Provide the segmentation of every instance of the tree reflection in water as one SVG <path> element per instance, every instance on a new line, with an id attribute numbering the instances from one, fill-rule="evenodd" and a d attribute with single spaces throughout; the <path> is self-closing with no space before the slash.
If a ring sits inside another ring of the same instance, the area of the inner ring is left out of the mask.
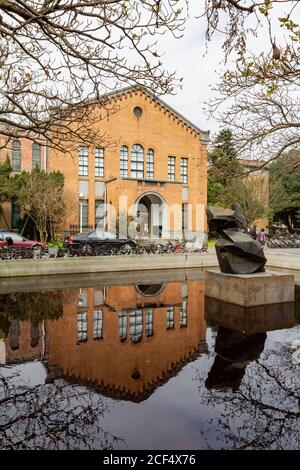
<path id="1" fill-rule="evenodd" d="M 274 347 L 263 352 L 264 342 L 263 334 L 253 335 L 249 338 L 240 335 L 240 344 L 237 340 L 238 333 L 220 327 L 216 341 L 216 359 L 207 377 L 205 374 L 198 375 L 201 398 L 201 404 L 208 407 L 215 412 L 214 417 L 208 420 L 202 427 L 201 434 L 207 448 L 238 449 L 299 449 L 300 421 L 300 384 L 299 369 L 292 364 L 290 347 L 281 342 L 276 342 Z M 296 339 L 298 330 L 296 328 L 289 330 L 289 337 L 293 336 L 293 330 Z M 214 433 L 214 444 L 206 438 Z"/>
<path id="2" fill-rule="evenodd" d="M 63 302 L 69 295 L 67 291 L 57 291 L 53 292 L 35 292 L 0 295 L 0 330 L 7 336 L 12 321 L 30 321 L 31 325 L 35 328 L 44 320 L 52 320 L 60 318 L 63 314 Z"/>
<path id="3" fill-rule="evenodd" d="M 62 380 L 56 380 L 52 383 L 28 387 L 28 383 L 24 382 L 14 368 L 2 368 L 0 376 L 0 421 L 1 449 L 41 449 L 45 450 L 66 449 L 107 449 L 124 448 L 125 441 L 105 431 L 102 426 L 103 414 L 109 411 L 106 400 L 92 390 L 82 386 L 73 386 Z"/>

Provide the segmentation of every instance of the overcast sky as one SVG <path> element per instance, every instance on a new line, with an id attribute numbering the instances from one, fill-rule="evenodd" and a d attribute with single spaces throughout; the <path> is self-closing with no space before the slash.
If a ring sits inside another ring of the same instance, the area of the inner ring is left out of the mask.
<path id="1" fill-rule="evenodd" d="M 209 48 L 208 53 L 205 54 L 205 33 L 206 23 L 203 18 L 194 18 L 202 11 L 198 4 L 195 9 L 195 1 L 192 1 L 191 13 L 194 17 L 188 20 L 183 38 L 176 40 L 172 39 L 168 39 L 162 42 L 162 50 L 166 51 L 162 59 L 167 68 L 171 70 L 176 70 L 179 77 L 183 77 L 183 88 L 179 90 L 175 96 L 166 96 L 161 98 L 198 126 L 204 130 L 210 130 L 215 131 L 218 126 L 214 121 L 209 121 L 203 110 L 204 103 L 212 94 L 209 87 L 217 82 L 217 69 L 220 68 L 220 63 L 223 56 L 221 48 L 221 41 L 220 37 L 214 39 L 214 43 Z"/>
<path id="2" fill-rule="evenodd" d="M 166 96 L 161 98 L 198 126 L 204 130 L 210 130 L 215 133 L 221 126 L 212 119 L 209 121 L 203 110 L 205 101 L 213 96 L 210 86 L 218 83 L 218 73 L 225 68 L 223 63 L 224 55 L 222 49 L 222 43 L 225 37 L 220 34 L 215 35 L 213 41 L 208 44 L 208 49 L 206 53 L 205 39 L 206 21 L 204 18 L 198 18 L 203 12 L 204 0 L 192 0 L 189 2 L 190 8 L 190 14 L 191 18 L 187 21 L 184 37 L 178 40 L 169 38 L 165 38 L 161 45 L 161 49 L 166 52 L 162 59 L 166 67 L 177 72 L 179 77 L 183 77 L 183 88 L 177 92 L 176 96 Z M 268 53 L 271 49 L 267 28 L 259 33 L 258 38 L 250 38 L 248 45 L 251 50 L 258 52 L 264 51 Z M 274 22 L 273 32 L 279 44 L 283 37 L 277 21 Z M 275 19 L 284 14 L 286 6 L 273 8 L 272 15 Z M 251 17 L 248 24 L 254 24 Z"/>

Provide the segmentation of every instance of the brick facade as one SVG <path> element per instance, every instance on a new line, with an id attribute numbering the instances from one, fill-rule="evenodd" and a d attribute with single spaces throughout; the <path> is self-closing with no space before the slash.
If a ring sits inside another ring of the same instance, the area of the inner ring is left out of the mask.
<path id="1" fill-rule="evenodd" d="M 95 175 L 95 148 L 88 148 L 87 153 L 88 168 L 84 168 L 85 175 L 80 175 L 79 166 L 79 150 L 70 156 L 58 151 L 42 148 L 42 168 L 47 167 L 48 171 L 59 170 L 65 174 L 65 191 L 68 199 L 76 203 L 76 210 L 71 210 L 66 230 L 73 226 L 74 231 L 79 231 L 79 193 L 84 193 L 88 202 L 88 213 L 84 214 L 84 224 L 94 228 L 97 222 L 95 215 L 95 205 L 101 205 L 100 200 L 112 205 L 117 215 L 120 209 L 120 197 L 127 197 L 126 204 L 136 213 L 138 209 L 136 205 L 143 195 L 147 195 L 142 201 L 151 206 L 155 201 L 160 203 L 162 215 L 159 224 L 159 235 L 149 215 L 148 221 L 148 235 L 154 238 L 161 235 L 163 230 L 167 235 L 177 231 L 179 223 L 175 224 L 173 215 L 169 216 L 168 209 L 176 204 L 181 214 L 183 204 L 190 204 L 190 229 L 200 231 L 203 235 L 206 230 L 204 211 L 207 200 L 207 149 L 208 133 L 200 130 L 152 94 L 142 89 L 131 87 L 117 93 L 112 93 L 109 98 L 117 111 L 94 125 L 101 136 L 103 134 L 110 145 L 104 148 L 104 175 L 101 168 Z M 132 163 L 133 157 L 132 146 L 137 144 L 142 147 L 144 170 L 136 177 Z M 32 141 L 22 141 L 22 169 L 27 170 L 32 169 Z M 128 176 L 121 176 L 120 165 L 120 152 L 122 145 L 128 148 Z M 175 181 L 169 181 L 168 168 L 168 159 L 175 156 Z M 151 179 L 147 173 L 147 154 L 148 150 L 152 151 L 154 171 Z M 182 182 L 182 176 L 187 162 L 187 182 Z M 138 117 L 133 110 L 138 107 L 143 113 Z M 0 152 L 0 158 L 5 158 L 5 149 Z M 111 221 L 107 221 L 105 229 L 110 228 Z M 11 143 L 7 152 L 11 154 Z M 95 104 L 91 105 L 92 114 Z"/>

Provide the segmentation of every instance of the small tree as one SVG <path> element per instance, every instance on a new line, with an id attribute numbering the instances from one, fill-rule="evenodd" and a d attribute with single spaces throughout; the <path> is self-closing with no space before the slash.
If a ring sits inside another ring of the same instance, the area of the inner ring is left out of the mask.
<path id="1" fill-rule="evenodd" d="M 270 170 L 270 207 L 274 218 L 282 221 L 287 225 L 290 232 L 300 221 L 300 155 L 299 151 L 291 151 L 286 155 L 282 156 L 279 160 L 271 165 Z"/>
<path id="2" fill-rule="evenodd" d="M 257 219 L 267 215 L 268 209 L 268 186 L 266 181 L 259 176 L 251 176 L 232 180 L 232 182 L 224 188 L 219 197 L 222 202 L 222 206 L 229 207 L 236 203 L 239 203 L 244 213 L 248 227 Z"/>
<path id="3" fill-rule="evenodd" d="M 12 171 L 12 169 L 8 155 L 6 159 L 3 163 L 0 163 L 0 213 L 2 216 L 7 227 L 9 227 L 8 221 L 6 219 L 5 214 L 2 207 L 2 203 L 7 201 L 10 197 L 10 184 L 9 186 L 10 179 L 10 175 Z"/>
<path id="4" fill-rule="evenodd" d="M 26 175 L 18 196 L 19 203 L 24 212 L 30 217 L 35 224 L 42 242 L 47 242 L 48 239 L 54 237 L 55 227 L 61 223 L 65 215 L 65 204 L 63 194 L 64 176 L 59 172 L 46 173 L 37 169 Z"/>

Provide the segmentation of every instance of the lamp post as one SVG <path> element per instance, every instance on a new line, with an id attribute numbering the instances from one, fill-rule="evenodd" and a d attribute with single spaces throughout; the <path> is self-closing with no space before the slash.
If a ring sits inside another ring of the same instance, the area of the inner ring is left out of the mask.
<path id="1" fill-rule="evenodd" d="M 78 192 L 80 193 L 77 193 L 77 198 L 79 202 L 80 206 L 80 233 L 82 233 L 83 217 L 83 204 L 86 202 L 87 198 L 86 194 L 82 192 Z"/>

